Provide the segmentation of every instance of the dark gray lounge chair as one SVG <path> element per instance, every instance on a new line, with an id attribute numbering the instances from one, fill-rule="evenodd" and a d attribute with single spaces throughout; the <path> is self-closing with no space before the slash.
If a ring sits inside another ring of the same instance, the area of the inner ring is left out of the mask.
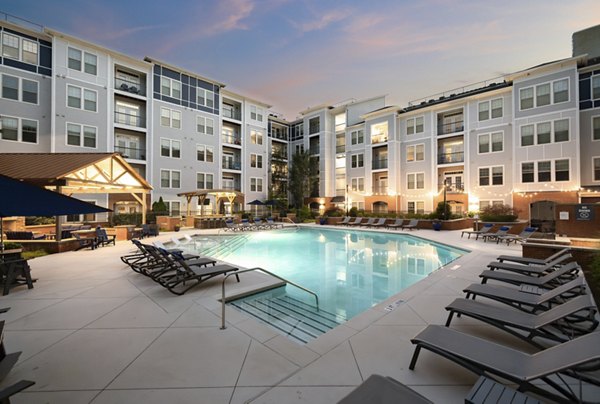
<path id="1" fill-rule="evenodd" d="M 581 268 L 576 262 L 571 262 L 549 273 L 539 277 L 525 275 L 521 274 L 498 271 L 485 270 L 479 275 L 482 279 L 482 283 L 485 284 L 490 279 L 512 284 L 517 285 L 529 285 L 551 289 L 559 286 L 574 279 Z"/>
<path id="2" fill-rule="evenodd" d="M 386 218 L 379 218 L 375 223 L 368 225 L 368 226 L 373 228 L 384 227 L 386 222 Z"/>
<path id="3" fill-rule="evenodd" d="M 342 221 L 336 224 L 337 225 L 346 225 L 350 222 L 351 218 L 350 216 L 345 216 L 347 217 L 344 217 Z"/>
<path id="4" fill-rule="evenodd" d="M 348 395 L 338 402 L 338 404 L 389 404 L 406 403 L 425 404 L 433 404 L 433 402 L 396 380 L 390 377 L 385 377 L 377 374 L 373 374 Z"/>
<path id="5" fill-rule="evenodd" d="M 414 229 L 418 229 L 418 219 L 411 219 L 409 223 L 405 225 L 402 225 L 401 228 L 402 230 L 406 229 L 410 229 L 411 231 Z"/>
<path id="6" fill-rule="evenodd" d="M 596 306 L 590 295 L 582 295 L 556 306 L 549 310 L 537 314 L 527 313 L 505 306 L 491 305 L 483 302 L 460 298 L 456 299 L 445 308 L 450 312 L 445 326 L 450 326 L 454 314 L 463 315 L 474 318 L 489 324 L 518 337 L 540 348 L 545 347 L 533 339 L 538 338 L 544 338 L 552 341 L 563 342 L 588 333 L 597 328 L 599 322 L 594 318 L 597 311 Z"/>
<path id="7" fill-rule="evenodd" d="M 388 224 L 387 227 L 389 229 L 394 229 L 401 228 L 402 225 L 404 221 L 404 219 L 396 219 L 393 224 Z"/>
<path id="8" fill-rule="evenodd" d="M 497 269 L 529 275 L 542 275 L 553 270 L 557 267 L 563 265 L 568 260 L 573 257 L 569 254 L 564 254 L 552 261 L 543 265 L 527 265 L 494 261 L 490 262 L 487 267 L 491 270 L 495 270 Z"/>
<path id="9" fill-rule="evenodd" d="M 594 332 L 560 344 L 533 354 L 529 354 L 439 325 L 429 325 L 410 341 L 416 346 L 409 368 L 414 370 L 421 349 L 426 349 L 455 362 L 478 375 L 501 378 L 518 385 L 518 391 L 529 391 L 555 401 L 564 403 L 580 401 L 576 393 L 568 386 L 561 385 L 561 381 L 551 377 L 558 374 L 570 376 L 600 387 L 600 381 L 588 372 L 600 369 L 600 332 Z M 547 384 L 538 384 L 543 381 Z"/>
<path id="10" fill-rule="evenodd" d="M 356 217 L 354 221 L 351 221 L 346 224 L 349 226 L 359 226 L 361 223 L 363 219 L 362 217 Z"/>
<path id="11" fill-rule="evenodd" d="M 520 256 L 504 255 L 499 256 L 497 259 L 500 262 L 508 261 L 528 265 L 544 265 L 548 263 L 562 255 L 570 252 L 570 248 L 565 248 L 558 251 L 545 259 L 529 258 Z"/>
<path id="12" fill-rule="evenodd" d="M 500 285 L 482 284 L 473 283 L 463 290 L 466 294 L 467 299 L 472 297 L 473 301 L 477 296 L 483 297 L 503 303 L 523 311 L 533 313 L 550 309 L 554 305 L 563 303 L 568 299 L 586 293 L 586 289 L 585 282 L 583 277 L 578 277 L 573 280 L 550 290 L 541 289 L 541 294 L 528 293 L 512 287 L 508 287 Z"/>
<path id="13" fill-rule="evenodd" d="M 490 232 L 481 235 L 485 243 L 486 241 L 496 239 L 499 237 L 507 235 L 509 230 L 513 227 L 511 226 L 503 226 L 494 233 L 488 233 Z"/>
<path id="14" fill-rule="evenodd" d="M 468 236 L 469 240 L 471 235 L 474 234 L 477 236 L 476 239 L 477 240 L 479 235 L 484 234 L 488 232 L 493 228 L 494 224 L 492 223 L 485 223 L 480 230 L 466 230 L 461 232 L 461 238 L 462 238 L 464 234 L 468 234 Z"/>
<path id="15" fill-rule="evenodd" d="M 533 227 L 526 227 L 520 234 L 514 235 L 508 234 L 504 236 L 500 236 L 496 237 L 497 244 L 501 242 L 506 242 L 508 246 L 512 242 L 518 243 L 516 242 L 522 243 L 532 236 L 539 228 Z"/>
<path id="16" fill-rule="evenodd" d="M 360 225 L 361 227 L 363 226 L 368 227 L 372 226 L 375 222 L 376 218 L 368 218 L 367 222 L 362 223 L 361 221 Z"/>

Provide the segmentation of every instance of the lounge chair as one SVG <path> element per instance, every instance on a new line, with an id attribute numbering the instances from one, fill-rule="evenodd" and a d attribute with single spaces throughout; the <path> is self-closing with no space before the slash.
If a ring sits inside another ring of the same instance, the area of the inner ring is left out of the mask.
<path id="1" fill-rule="evenodd" d="M 367 222 L 362 223 L 361 221 L 360 225 L 361 227 L 363 226 L 368 227 L 372 226 L 375 222 L 376 218 L 368 218 Z"/>
<path id="2" fill-rule="evenodd" d="M 261 218 L 254 218 L 254 222 L 253 224 L 256 229 L 264 229 L 266 228 Z"/>
<path id="3" fill-rule="evenodd" d="M 401 228 L 402 225 L 404 221 L 403 219 L 397 219 L 399 218 L 395 219 L 394 223 L 390 224 L 387 225 L 387 228 L 390 229 L 394 229 Z"/>
<path id="4" fill-rule="evenodd" d="M 600 380 L 594 378 L 586 372 L 600 368 L 600 332 L 594 332 L 554 346 L 536 353 L 530 354 L 439 325 L 429 325 L 410 341 L 416 345 L 409 369 L 414 370 L 421 349 L 426 349 L 450 360 L 481 376 L 502 378 L 517 385 L 519 391 L 528 391 L 561 403 L 580 402 L 579 397 L 569 386 L 562 386 L 560 381 L 550 376 L 565 375 L 600 386 Z M 547 384 L 538 384 L 543 381 Z"/>
<path id="5" fill-rule="evenodd" d="M 242 219 L 240 224 L 239 225 L 240 230 L 244 231 L 249 230 L 253 230 L 254 228 L 254 226 L 250 224 L 249 220 L 247 219 Z"/>
<path id="6" fill-rule="evenodd" d="M 485 243 L 486 241 L 496 239 L 499 237 L 507 235 L 509 230 L 513 227 L 511 226 L 502 226 L 501 228 L 494 233 L 488 233 L 490 232 L 481 235 Z"/>
<path id="7" fill-rule="evenodd" d="M 478 239 L 479 235 L 481 235 L 487 233 L 493 228 L 494 224 L 492 223 L 485 223 L 480 230 L 468 230 L 462 231 L 461 235 L 461 239 L 462 238 L 464 234 L 468 234 L 468 236 L 469 240 L 471 235 L 474 234 L 476 235 L 476 240 Z"/>
<path id="8" fill-rule="evenodd" d="M 418 229 L 418 219 L 411 219 L 409 223 L 405 225 L 402 225 L 401 228 L 402 230 L 406 229 L 410 229 L 411 231 L 414 229 Z"/>
<path id="9" fill-rule="evenodd" d="M 230 219 L 225 221 L 225 226 L 224 231 L 238 231 L 242 230 L 240 225 L 235 223 L 234 222 L 234 221 Z"/>
<path id="10" fill-rule="evenodd" d="M 167 248 L 162 242 L 158 241 L 155 241 L 152 243 L 155 247 L 163 249 L 171 253 L 182 253 L 184 257 L 184 259 L 192 259 L 197 258 L 200 256 L 196 254 L 184 254 L 182 249 L 178 248 Z"/>
<path id="11" fill-rule="evenodd" d="M 531 276 L 535 275 L 539 276 L 552 271 L 557 267 L 565 264 L 565 261 L 569 260 L 573 257 L 569 254 L 564 254 L 549 262 L 543 265 L 527 265 L 494 261 L 490 262 L 487 267 L 491 270 L 496 270 L 498 269 L 506 271 L 514 272 Z"/>
<path id="12" fill-rule="evenodd" d="M 514 235 L 508 234 L 504 236 L 500 236 L 496 237 L 497 243 L 504 242 L 508 245 L 512 242 L 517 243 L 517 242 L 522 243 L 532 236 L 539 228 L 533 227 L 526 227 L 520 234 Z"/>
<path id="13" fill-rule="evenodd" d="M 274 218 L 270 217 L 266 219 L 267 223 L 270 227 L 271 228 L 275 228 L 275 229 L 279 227 L 283 228 L 283 224 L 281 223 L 277 223 L 272 219 Z"/>
<path id="14" fill-rule="evenodd" d="M 28 388 L 35 384 L 35 381 L 25 380 L 21 380 L 17 382 L 0 390 L 0 403 L 5 404 L 10 404 L 10 397 Z"/>
<path id="15" fill-rule="evenodd" d="M 351 226 L 359 226 L 361 223 L 363 219 L 362 217 L 356 217 L 354 221 L 351 221 L 346 225 Z"/>
<path id="16" fill-rule="evenodd" d="M 368 226 L 373 228 L 384 227 L 386 222 L 386 218 L 379 218 L 378 221 Z"/>
<path id="17" fill-rule="evenodd" d="M 573 280 L 550 290 L 543 290 L 541 294 L 529 293 L 520 290 L 513 287 L 508 287 L 500 285 L 482 284 L 473 283 L 463 290 L 466 294 L 467 299 L 471 298 L 474 299 L 479 296 L 500 302 L 523 311 L 533 313 L 550 309 L 554 305 L 563 303 L 568 299 L 586 293 L 586 285 L 583 277 L 578 277 Z"/>
<path id="18" fill-rule="evenodd" d="M 539 277 L 525 275 L 516 273 L 512 273 L 500 271 L 485 270 L 479 275 L 482 279 L 482 284 L 485 284 L 490 279 L 520 286 L 523 285 L 530 285 L 545 288 L 555 288 L 576 278 L 581 268 L 576 262 L 571 262 L 551 272 Z"/>
<path id="19" fill-rule="evenodd" d="M 565 342 L 577 336 L 583 335 L 593 331 L 598 325 L 595 315 L 597 311 L 596 306 L 590 295 L 582 295 L 554 307 L 549 310 L 537 314 L 527 313 L 508 307 L 488 304 L 483 302 L 460 298 L 456 299 L 445 308 L 450 312 L 446 322 L 446 327 L 450 326 L 454 314 L 463 315 L 474 318 L 489 324 L 520 338 L 521 338 L 539 348 L 545 348 L 533 339 L 542 338 L 558 342 Z"/>
<path id="20" fill-rule="evenodd" d="M 345 216 L 347 217 L 344 217 L 342 221 L 336 224 L 337 225 L 346 225 L 350 222 L 351 218 L 350 216 Z"/>
<path id="21" fill-rule="evenodd" d="M 111 244 L 116 245 L 116 236 L 114 235 L 110 235 L 112 236 L 107 235 L 106 230 L 99 227 L 96 230 L 96 242 L 95 240 L 96 247 L 103 246 Z"/>
<path id="22" fill-rule="evenodd" d="M 377 404 L 407 403 L 424 404 L 433 404 L 433 402 L 396 380 L 390 377 L 385 377 L 377 374 L 373 374 L 349 394 L 337 403 L 340 404 L 364 404 L 368 403 Z"/>
<path id="23" fill-rule="evenodd" d="M 518 263 L 529 265 L 544 265 L 548 263 L 562 255 L 570 252 L 570 248 L 565 248 L 560 250 L 548 257 L 544 259 L 531 258 L 519 256 L 505 255 L 501 255 L 496 259 L 500 262 L 508 261 Z"/>

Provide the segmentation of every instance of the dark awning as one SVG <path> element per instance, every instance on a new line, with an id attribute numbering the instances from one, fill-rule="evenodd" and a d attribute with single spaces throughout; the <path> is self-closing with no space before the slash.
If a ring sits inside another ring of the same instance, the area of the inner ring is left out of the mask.
<path id="1" fill-rule="evenodd" d="M 345 197 L 343 196 L 336 196 L 331 199 L 331 203 L 341 203 L 345 202 Z"/>

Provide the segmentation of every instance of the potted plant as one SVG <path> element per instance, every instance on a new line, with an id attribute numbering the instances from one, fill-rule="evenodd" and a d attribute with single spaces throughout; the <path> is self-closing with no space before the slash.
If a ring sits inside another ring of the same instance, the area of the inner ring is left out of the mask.
<path id="1" fill-rule="evenodd" d="M 432 224 L 433 230 L 438 231 L 440 231 L 442 228 L 442 221 L 438 219 L 434 219 L 433 221 L 432 219 Z"/>
<path id="2" fill-rule="evenodd" d="M 180 231 L 180 225 L 175 225 L 174 227 L 174 231 L 176 232 Z"/>
<path id="3" fill-rule="evenodd" d="M 328 217 L 326 216 L 321 216 L 319 220 L 320 225 L 323 225 L 327 224 Z"/>

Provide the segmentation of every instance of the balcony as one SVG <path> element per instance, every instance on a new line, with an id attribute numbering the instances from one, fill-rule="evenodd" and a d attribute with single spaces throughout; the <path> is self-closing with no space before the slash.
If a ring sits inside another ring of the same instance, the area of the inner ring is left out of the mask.
<path id="1" fill-rule="evenodd" d="M 388 167 L 388 159 L 378 159 L 374 158 L 372 161 L 372 169 L 387 169 Z"/>
<path id="2" fill-rule="evenodd" d="M 336 153 L 344 153 L 345 151 L 345 145 L 337 145 L 336 148 Z"/>
<path id="3" fill-rule="evenodd" d="M 287 176 L 288 173 L 284 171 L 280 170 L 276 170 L 272 171 L 272 179 L 275 180 L 287 180 L 288 177 Z"/>
<path id="4" fill-rule="evenodd" d="M 146 160 L 146 150 L 144 149 L 128 147 L 114 145 L 114 151 L 117 152 L 121 153 L 121 154 L 124 158 L 140 160 Z"/>
<path id="5" fill-rule="evenodd" d="M 223 117 L 240 121 L 241 119 L 241 113 L 239 109 L 237 109 L 233 106 L 227 104 L 223 104 Z"/>
<path id="6" fill-rule="evenodd" d="M 279 160 L 288 160 L 288 156 L 287 152 L 283 151 L 272 151 L 271 156 L 272 159 Z"/>
<path id="7" fill-rule="evenodd" d="M 319 145 L 311 145 L 309 149 L 309 154 L 312 155 L 319 155 L 320 151 L 320 149 Z"/>
<path id="8" fill-rule="evenodd" d="M 438 123 L 438 135 L 443 135 L 455 133 L 464 131 L 464 121 L 460 120 L 460 121 L 451 122 L 447 123 Z"/>
<path id="9" fill-rule="evenodd" d="M 139 81 L 131 80 L 123 78 L 115 78 L 115 89 L 133 94 L 144 96 L 146 95 L 145 86 Z"/>
<path id="10" fill-rule="evenodd" d="M 223 169 L 236 170 L 241 170 L 241 161 L 238 161 L 227 159 L 224 158 L 222 162 L 222 167 Z"/>
<path id="11" fill-rule="evenodd" d="M 465 152 L 462 151 L 458 152 L 446 153 L 438 154 L 438 164 L 446 164 L 463 163 L 464 161 L 464 153 Z"/>
<path id="12" fill-rule="evenodd" d="M 115 123 L 135 127 L 142 128 L 146 127 L 145 121 L 145 117 L 136 114 L 132 114 L 128 113 L 115 111 Z"/>
<path id="13" fill-rule="evenodd" d="M 237 145 L 241 145 L 241 137 L 239 136 L 226 134 L 222 134 L 222 142 L 225 144 Z"/>
<path id="14" fill-rule="evenodd" d="M 446 188 L 446 192 L 449 193 L 463 193 L 464 191 L 464 184 L 460 183 L 442 183 L 438 184 L 438 192 L 443 191 L 444 185 Z"/>
<path id="15" fill-rule="evenodd" d="M 232 184 L 222 185 L 222 189 L 230 191 L 241 191 L 241 187 L 240 184 L 236 184 L 230 185 Z"/>
<path id="16" fill-rule="evenodd" d="M 376 195 L 387 195 L 388 193 L 388 189 L 390 189 L 386 186 L 374 186 L 372 189 L 372 193 Z"/>
<path id="17" fill-rule="evenodd" d="M 386 135 L 374 135 L 376 136 L 372 136 L 371 141 L 372 144 L 385 143 L 388 141 L 388 136 Z"/>

